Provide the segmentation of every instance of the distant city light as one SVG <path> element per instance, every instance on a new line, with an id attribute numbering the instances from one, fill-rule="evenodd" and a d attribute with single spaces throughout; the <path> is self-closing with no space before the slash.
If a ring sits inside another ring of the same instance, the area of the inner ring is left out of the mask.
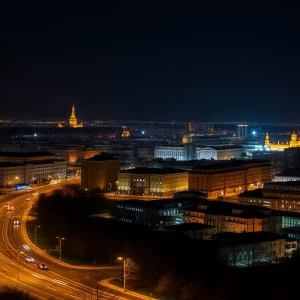
<path id="1" fill-rule="evenodd" d="M 38 135 L 35 133 L 34 136 L 35 137 Z"/>
<path id="2" fill-rule="evenodd" d="M 145 131 L 142 131 L 142 134 L 145 134 Z"/>
<path id="3" fill-rule="evenodd" d="M 252 131 L 252 135 L 254 136 L 258 133 L 256 131 Z"/>

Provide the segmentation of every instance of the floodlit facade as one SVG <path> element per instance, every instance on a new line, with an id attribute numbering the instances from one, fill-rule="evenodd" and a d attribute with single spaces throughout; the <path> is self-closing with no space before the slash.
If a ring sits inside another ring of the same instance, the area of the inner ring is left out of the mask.
<path id="1" fill-rule="evenodd" d="M 175 192 L 183 191 L 188 189 L 188 174 L 186 171 L 175 169 L 144 168 L 136 168 L 134 169 L 126 170 L 119 173 L 118 178 L 118 193 L 123 194 L 133 195 L 148 196 L 172 196 Z"/>
<path id="2" fill-rule="evenodd" d="M 290 148 L 296 147 L 300 147 L 300 140 L 298 140 L 298 137 L 296 133 L 294 132 L 291 136 L 291 140 L 285 143 L 278 143 L 280 142 L 275 143 L 271 143 L 270 140 L 269 135 L 270 134 L 266 133 L 265 140 L 265 147 L 271 150 L 283 151 L 284 150 Z"/>
<path id="3" fill-rule="evenodd" d="M 260 160 L 231 160 L 233 161 L 212 162 L 192 169 L 189 173 L 189 190 L 196 190 L 207 193 L 208 197 L 215 198 L 219 196 L 224 196 L 231 193 L 237 193 L 254 187 L 258 187 L 267 182 L 271 182 L 273 171 L 272 165 L 268 161 Z"/>

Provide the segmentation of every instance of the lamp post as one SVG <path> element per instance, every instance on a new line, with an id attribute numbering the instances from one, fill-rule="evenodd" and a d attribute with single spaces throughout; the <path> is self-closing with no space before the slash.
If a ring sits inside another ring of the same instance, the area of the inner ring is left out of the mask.
<path id="1" fill-rule="evenodd" d="M 59 239 L 59 251 L 60 255 L 59 253 L 59 258 L 61 261 L 62 255 L 62 240 L 66 240 L 65 239 L 64 237 L 57 237 L 55 238 Z"/>
<path id="2" fill-rule="evenodd" d="M 123 260 L 123 290 L 125 293 L 126 289 L 126 258 L 124 257 L 118 257 L 118 260 Z"/>
<path id="3" fill-rule="evenodd" d="M 36 225 L 35 223 L 34 227 L 35 225 L 35 246 L 37 249 L 37 228 L 40 228 L 40 225 Z"/>
<path id="4" fill-rule="evenodd" d="M 17 258 L 18 264 L 18 276 L 17 280 L 19 281 L 19 275 L 20 271 L 19 264 L 19 258 L 20 254 L 21 254 L 25 253 L 23 251 L 19 251 L 18 254 Z"/>
<path id="5" fill-rule="evenodd" d="M 110 189 L 110 195 L 111 197 L 111 192 L 112 186 L 111 182 L 109 183 Z"/>

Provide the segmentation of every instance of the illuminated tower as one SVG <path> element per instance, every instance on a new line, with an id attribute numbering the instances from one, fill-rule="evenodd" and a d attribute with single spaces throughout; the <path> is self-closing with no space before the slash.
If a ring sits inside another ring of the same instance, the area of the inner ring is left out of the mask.
<path id="1" fill-rule="evenodd" d="M 71 115 L 69 119 L 69 125 L 71 128 L 75 128 L 79 127 L 77 125 L 77 119 L 75 113 L 75 107 L 73 103 Z"/>
<path id="2" fill-rule="evenodd" d="M 269 135 L 267 131 L 265 138 L 265 146 L 270 146 L 270 144 Z"/>

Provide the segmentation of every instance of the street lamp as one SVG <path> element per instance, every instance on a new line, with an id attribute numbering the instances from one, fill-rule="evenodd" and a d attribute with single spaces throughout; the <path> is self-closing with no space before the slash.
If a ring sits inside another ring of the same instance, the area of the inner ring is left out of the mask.
<path id="1" fill-rule="evenodd" d="M 37 228 L 40 228 L 40 225 L 36 225 L 35 223 L 34 227 L 35 225 L 35 246 L 37 249 Z"/>
<path id="2" fill-rule="evenodd" d="M 25 253 L 22 251 L 18 251 L 17 262 L 18 260 L 18 276 L 17 280 L 19 281 L 19 275 L 20 271 L 19 264 L 19 258 L 20 254 L 21 254 Z"/>
<path id="3" fill-rule="evenodd" d="M 111 182 L 109 183 L 110 189 L 110 195 L 111 197 L 111 192 L 112 186 Z"/>
<path id="4" fill-rule="evenodd" d="M 61 261 L 62 255 L 61 256 L 62 253 L 62 245 L 61 247 L 62 243 L 63 242 L 61 241 L 66 239 L 64 237 L 57 237 L 55 238 L 59 239 L 59 252 L 60 250 L 59 258 Z"/>
<path id="5" fill-rule="evenodd" d="M 117 259 L 121 261 L 122 259 L 123 261 L 123 290 L 125 293 L 126 289 L 126 258 L 124 257 L 118 257 Z"/>

